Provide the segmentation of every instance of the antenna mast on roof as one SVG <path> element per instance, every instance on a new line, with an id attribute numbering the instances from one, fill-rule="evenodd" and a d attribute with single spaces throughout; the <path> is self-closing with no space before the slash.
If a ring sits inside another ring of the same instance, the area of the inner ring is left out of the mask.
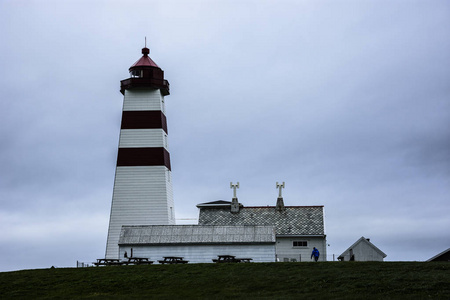
<path id="1" fill-rule="evenodd" d="M 285 188 L 285 182 L 284 182 L 281 184 L 280 185 L 277 181 L 276 183 L 276 188 L 279 189 L 279 194 L 277 200 L 276 209 L 279 211 L 284 211 L 285 209 L 284 203 L 282 195 L 282 189 Z"/>
<path id="2" fill-rule="evenodd" d="M 145 49 L 146 47 L 146 36 L 145 38 Z"/>

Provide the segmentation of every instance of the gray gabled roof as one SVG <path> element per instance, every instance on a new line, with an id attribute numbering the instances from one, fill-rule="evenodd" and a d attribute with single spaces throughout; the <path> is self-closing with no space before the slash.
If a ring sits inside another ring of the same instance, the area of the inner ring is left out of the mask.
<path id="1" fill-rule="evenodd" d="M 275 243 L 275 234 L 273 226 L 212 226 L 190 225 L 142 225 L 140 226 L 122 226 L 121 232 L 119 240 L 119 245 L 153 245 L 208 244 L 252 244 Z"/>
<path id="2" fill-rule="evenodd" d="M 277 236 L 314 235 L 324 236 L 324 231 L 323 206 L 286 206 L 284 210 L 277 210 L 275 206 L 257 207 L 241 207 L 237 213 L 232 213 L 229 206 L 225 207 L 203 206 L 199 206 L 200 210 L 199 217 L 199 225 L 216 225 L 223 226 L 246 225 L 251 225 L 274 226 L 275 230 Z"/>
<path id="3" fill-rule="evenodd" d="M 365 243 L 369 245 L 380 254 L 383 258 L 387 256 L 384 252 L 383 252 L 367 239 L 363 236 L 354 243 L 337 258 L 339 258 L 343 257 L 349 253 L 351 248 L 352 249 L 355 248 L 356 245 L 360 243 Z"/>
<path id="4" fill-rule="evenodd" d="M 222 200 L 219 200 L 210 202 L 204 203 L 202 203 L 197 205 L 198 208 L 205 207 L 219 207 L 226 206 L 230 207 L 231 206 L 231 202 L 229 201 Z"/>

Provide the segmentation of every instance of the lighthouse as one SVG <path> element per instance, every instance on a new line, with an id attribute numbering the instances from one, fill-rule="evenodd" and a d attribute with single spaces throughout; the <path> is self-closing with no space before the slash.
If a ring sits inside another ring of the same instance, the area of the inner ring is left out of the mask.
<path id="1" fill-rule="evenodd" d="M 121 81 L 120 91 L 124 97 L 116 168 L 105 257 L 110 259 L 119 258 L 119 238 L 122 226 L 127 225 L 175 225 L 170 158 L 168 144 L 168 133 L 164 97 L 169 95 L 169 82 L 164 79 L 164 72 L 149 56 L 150 51 L 146 46 L 142 51 L 142 57 L 129 68 L 130 78 Z"/>

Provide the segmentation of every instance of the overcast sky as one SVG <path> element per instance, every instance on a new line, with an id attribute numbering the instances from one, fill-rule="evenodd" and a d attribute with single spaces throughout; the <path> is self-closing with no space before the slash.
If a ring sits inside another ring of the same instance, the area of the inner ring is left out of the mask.
<path id="1" fill-rule="evenodd" d="M 166 1 L 24 1 L 2 0 L 0 4 L 0 114 L 0 271 L 21 269 L 75 266 L 76 261 L 91 262 L 104 257 L 118 144 L 123 96 L 119 91 L 120 80 L 128 78 L 128 68 L 140 58 L 145 36 L 151 57 L 163 70 L 170 83 L 171 95 L 166 98 L 176 217 L 180 219 L 197 219 L 196 204 L 216 200 L 231 200 L 230 181 L 239 181 L 238 199 L 246 206 L 275 205 L 278 194 L 276 182 L 287 182 L 283 194 L 285 205 L 324 205 L 329 261 L 343 252 L 363 235 L 388 255 L 385 260 L 425 260 L 450 247 L 450 1 L 311 1 Z M 178 220 L 178 224 L 195 223 L 197 220 Z"/>

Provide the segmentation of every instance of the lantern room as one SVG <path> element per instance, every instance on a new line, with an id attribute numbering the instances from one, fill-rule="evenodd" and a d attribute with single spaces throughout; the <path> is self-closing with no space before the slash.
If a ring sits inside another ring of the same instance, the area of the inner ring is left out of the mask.
<path id="1" fill-rule="evenodd" d="M 164 71 L 148 56 L 150 51 L 148 47 L 143 47 L 142 52 L 143 56 L 130 67 L 129 70 L 130 78 L 121 81 L 121 92 L 123 95 L 126 89 L 136 89 L 149 88 L 160 89 L 163 95 L 169 95 L 169 82 L 164 79 Z"/>

